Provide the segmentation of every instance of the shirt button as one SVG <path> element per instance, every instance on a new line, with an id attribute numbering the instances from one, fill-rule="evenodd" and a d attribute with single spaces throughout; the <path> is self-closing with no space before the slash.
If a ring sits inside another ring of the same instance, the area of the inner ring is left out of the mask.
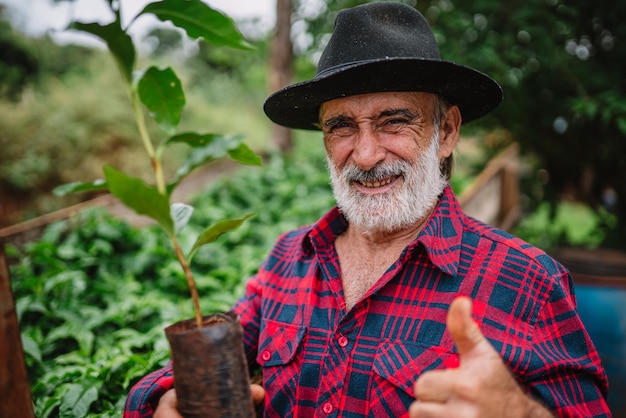
<path id="1" fill-rule="evenodd" d="M 326 402 L 323 406 L 323 412 L 327 414 L 328 414 L 332 413 L 334 409 L 333 405 L 329 402 Z"/>
<path id="2" fill-rule="evenodd" d="M 339 345 L 342 347 L 346 347 L 348 344 L 348 338 L 344 336 L 340 336 L 338 340 Z"/>
<path id="3" fill-rule="evenodd" d="M 271 352 L 268 350 L 266 350 L 262 352 L 261 356 L 262 360 L 267 361 L 269 361 L 271 358 Z"/>

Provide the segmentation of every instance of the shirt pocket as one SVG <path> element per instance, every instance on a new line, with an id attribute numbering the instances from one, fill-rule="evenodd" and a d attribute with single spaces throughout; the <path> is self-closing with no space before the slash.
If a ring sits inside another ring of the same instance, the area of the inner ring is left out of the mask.
<path id="1" fill-rule="evenodd" d="M 404 403 L 410 403 L 413 399 L 413 386 L 418 377 L 428 370 L 459 367 L 459 357 L 457 353 L 451 351 L 449 347 L 429 346 L 427 347 L 419 344 L 400 341 L 384 341 L 379 347 L 373 363 L 374 380 L 375 390 L 384 393 L 390 393 L 389 384 L 393 385 L 399 398 L 404 398 Z M 402 393 L 406 394 L 410 398 L 405 398 Z"/>
<path id="2" fill-rule="evenodd" d="M 263 377 L 266 393 L 264 411 L 264 416 L 271 417 L 289 418 L 298 416 L 296 393 L 297 384 L 302 367 L 301 360 L 298 356 L 299 349 L 303 342 L 307 328 L 290 324 L 267 319 L 263 319 L 259 339 L 259 347 L 256 359 L 257 363 L 262 367 Z"/>
<path id="3" fill-rule="evenodd" d="M 289 364 L 293 359 L 297 351 L 303 340 L 306 331 L 305 327 L 295 325 L 276 321 L 268 319 L 263 319 L 260 334 L 259 343 L 259 347 L 256 360 L 259 365 L 263 367 L 281 366 Z"/>

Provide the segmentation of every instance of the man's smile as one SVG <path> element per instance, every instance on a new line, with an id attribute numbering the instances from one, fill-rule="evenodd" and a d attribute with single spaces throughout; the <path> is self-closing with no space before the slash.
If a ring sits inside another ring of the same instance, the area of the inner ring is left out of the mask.
<path id="1" fill-rule="evenodd" d="M 356 188 L 358 190 L 365 193 L 376 193 L 385 192 L 390 189 L 404 177 L 401 175 L 394 175 L 378 180 L 357 180 L 353 181 L 353 184 Z"/>

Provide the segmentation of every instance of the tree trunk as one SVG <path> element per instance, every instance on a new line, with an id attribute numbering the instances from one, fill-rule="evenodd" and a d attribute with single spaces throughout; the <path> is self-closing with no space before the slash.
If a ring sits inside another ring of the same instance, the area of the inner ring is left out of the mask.
<path id="1" fill-rule="evenodd" d="M 272 45 L 269 81 L 269 89 L 273 92 L 291 83 L 293 78 L 293 48 L 291 40 L 291 17 L 293 10 L 292 0 L 277 0 L 276 3 L 276 29 Z M 289 152 L 293 146 L 293 142 L 292 133 L 290 129 L 277 125 L 273 125 L 272 132 L 273 144 L 283 152 Z"/>
<path id="2" fill-rule="evenodd" d="M 0 417 L 11 417 L 34 418 L 31 390 L 28 380 L 20 332 L 10 280 L 8 265 L 4 251 L 4 244 L 0 243 Z"/>

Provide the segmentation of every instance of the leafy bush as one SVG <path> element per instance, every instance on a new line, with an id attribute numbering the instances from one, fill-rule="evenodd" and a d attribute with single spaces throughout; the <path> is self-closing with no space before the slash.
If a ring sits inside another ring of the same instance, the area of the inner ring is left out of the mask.
<path id="1" fill-rule="evenodd" d="M 13 103 L 0 102 L 0 145 L 4 151 L 0 155 L 0 189 L 5 199 L 32 201 L 22 219 L 2 219 L 2 226 L 62 207 L 70 203 L 75 203 L 78 199 L 59 199 L 50 193 L 53 187 L 85 175 L 89 178 L 101 175 L 101 168 L 106 158 L 114 159 L 123 167 L 137 174 L 147 171 L 148 164 L 137 164 L 140 148 L 133 146 L 135 131 L 132 116 L 128 111 L 127 96 L 109 58 L 101 53 L 90 56 L 87 66 L 92 71 L 100 70 L 99 76 L 89 77 L 78 73 L 66 74 L 59 78 L 48 78 L 38 89 L 26 90 L 18 106 Z"/>
<path id="2" fill-rule="evenodd" d="M 606 239 L 606 231 L 616 226 L 616 216 L 604 210 L 594 211 L 588 206 L 579 203 L 563 201 L 559 203 L 552 214 L 553 209 L 547 202 L 541 203 L 534 212 L 521 220 L 514 230 L 514 234 L 536 246 L 551 251 L 567 245 L 585 248 L 596 248 L 602 245 Z"/>

